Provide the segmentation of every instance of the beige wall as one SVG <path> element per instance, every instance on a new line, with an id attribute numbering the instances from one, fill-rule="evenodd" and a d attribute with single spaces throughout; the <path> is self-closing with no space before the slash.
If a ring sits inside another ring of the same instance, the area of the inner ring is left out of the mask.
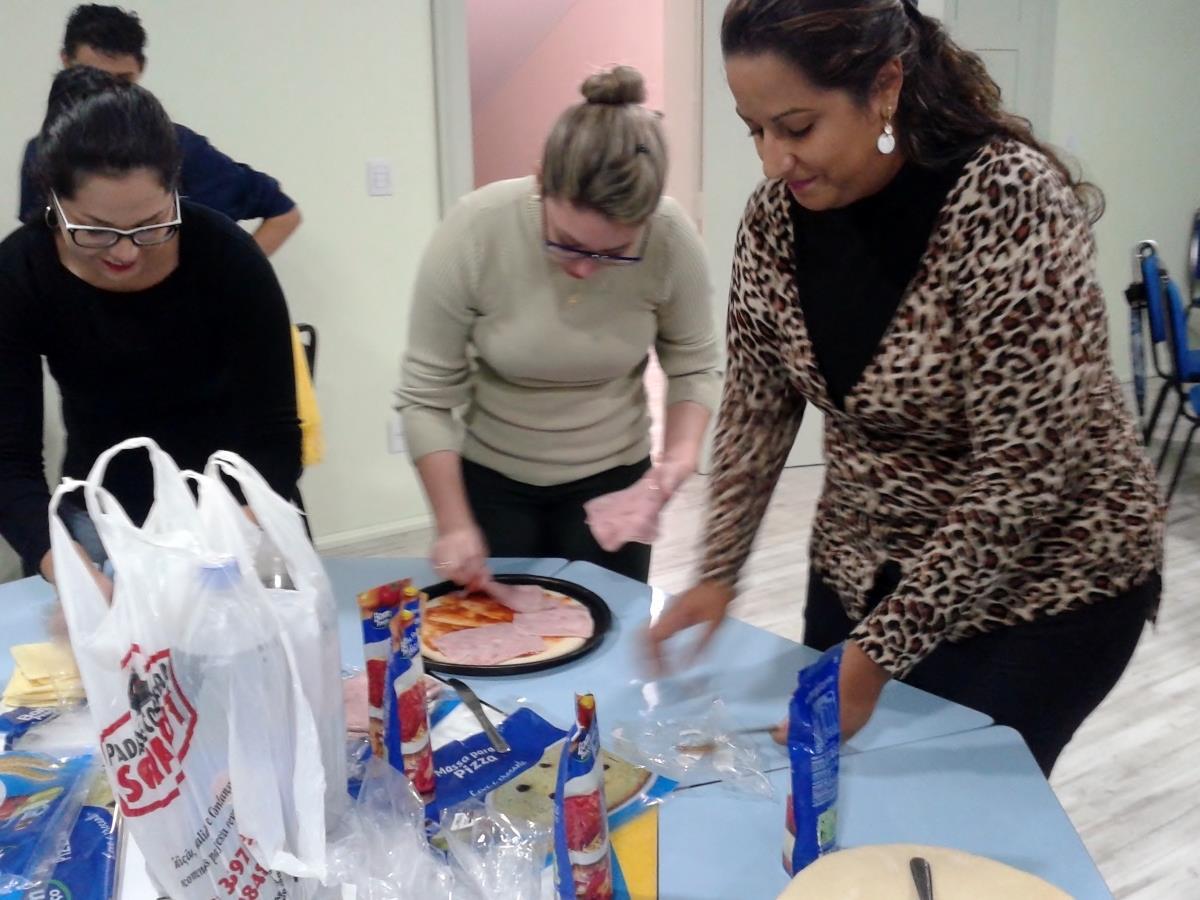
<path id="1" fill-rule="evenodd" d="M 1134 243 L 1145 238 L 1158 239 L 1166 264 L 1178 279 L 1185 275 L 1185 249 L 1193 211 L 1200 205 L 1200 118 L 1196 96 L 1200 79 L 1200 5 L 1194 0 L 1157 0 L 1139 5 L 1122 0 L 1059 0 L 1050 139 L 1081 161 L 1083 172 L 1106 192 L 1107 212 L 1096 228 L 1099 251 L 1099 273 L 1109 307 L 1113 355 L 1122 378 L 1129 378 L 1128 314 L 1123 292 L 1131 277 L 1130 253 Z"/>
<path id="2" fill-rule="evenodd" d="M 324 0 L 207 0 L 202 4 L 180 0 L 129 1 L 141 14 L 149 36 L 146 85 L 161 98 L 173 118 L 210 137 L 223 151 L 278 176 L 302 209 L 306 222 L 274 260 L 295 319 L 316 323 L 321 336 L 317 386 L 326 424 L 327 462 L 307 474 L 303 485 L 317 535 L 338 540 L 394 530 L 396 524 L 425 517 L 425 507 L 407 458 L 387 454 L 387 421 L 405 335 L 409 292 L 418 257 L 438 218 L 438 186 L 429 7 L 418 0 L 361 0 L 337 6 Z M 3 0 L 0 4 L 0 83 L 5 93 L 0 115 L 0 220 L 15 224 L 19 152 L 40 123 L 64 22 L 74 0 Z M 365 163 L 372 158 L 389 159 L 394 167 L 394 197 L 367 197 Z"/>

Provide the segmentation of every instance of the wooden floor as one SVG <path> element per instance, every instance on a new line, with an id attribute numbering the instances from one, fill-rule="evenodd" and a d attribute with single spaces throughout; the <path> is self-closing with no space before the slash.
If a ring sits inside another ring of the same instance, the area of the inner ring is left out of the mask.
<path id="1" fill-rule="evenodd" d="M 1060 760 L 1051 782 L 1117 898 L 1144 900 L 1187 900 L 1200 895 L 1200 590 L 1200 450 L 1176 498 L 1168 526 L 1166 592 L 1158 627 L 1147 631 L 1121 683 L 1077 735 Z M 820 489 L 823 467 L 785 470 L 745 574 L 743 593 L 733 612 L 738 618 L 799 641 L 808 563 L 807 538 L 814 502 Z M 683 590 L 691 581 L 704 504 L 705 478 L 695 477 L 672 502 L 654 552 L 651 582 L 669 592 Z M 345 555 L 418 555 L 426 552 L 431 534 L 424 530 L 339 551 Z"/>

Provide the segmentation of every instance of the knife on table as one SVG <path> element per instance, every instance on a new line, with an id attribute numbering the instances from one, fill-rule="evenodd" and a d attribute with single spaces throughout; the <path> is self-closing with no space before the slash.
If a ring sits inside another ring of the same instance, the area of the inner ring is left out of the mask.
<path id="1" fill-rule="evenodd" d="M 476 718 L 495 749 L 500 752 L 509 752 L 511 748 L 488 717 L 479 698 L 469 686 L 458 678 L 451 677 L 440 679 L 453 688 L 464 704 Z"/>

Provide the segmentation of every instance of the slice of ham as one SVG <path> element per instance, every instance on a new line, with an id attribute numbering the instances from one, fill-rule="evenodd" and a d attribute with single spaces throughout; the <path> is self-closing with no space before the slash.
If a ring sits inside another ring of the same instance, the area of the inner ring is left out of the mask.
<path id="1" fill-rule="evenodd" d="M 528 613 L 546 609 L 551 609 L 561 605 L 561 601 L 549 596 L 537 585 L 511 585 L 489 580 L 480 588 L 486 593 L 501 604 L 517 613 Z"/>
<path id="2" fill-rule="evenodd" d="M 525 633 L 509 622 L 465 629 L 437 637 L 434 642 L 437 648 L 450 662 L 465 665 L 496 665 L 526 655 L 545 651 L 545 643 L 539 636 Z"/>
<path id="3" fill-rule="evenodd" d="M 590 613 L 585 607 L 569 604 L 549 609 L 525 613 L 518 613 L 514 616 L 513 625 L 524 633 L 546 637 L 573 637 L 590 638 L 594 631 L 594 623 Z"/>

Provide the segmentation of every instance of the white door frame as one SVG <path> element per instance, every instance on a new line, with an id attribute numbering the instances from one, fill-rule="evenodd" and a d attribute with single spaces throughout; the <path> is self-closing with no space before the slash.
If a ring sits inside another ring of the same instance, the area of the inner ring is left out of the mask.
<path id="1" fill-rule="evenodd" d="M 438 138 L 440 210 L 443 217 L 456 200 L 474 189 L 474 164 L 466 0 L 430 0 L 437 132 Z"/>
<path id="2" fill-rule="evenodd" d="M 988 0 L 989 3 L 1012 2 L 1020 4 L 1020 52 L 1029 54 L 1029 61 L 1019 69 L 1017 98 L 1003 98 L 1006 109 L 1028 118 L 1037 136 L 1044 141 L 1050 132 L 1054 69 L 1055 34 L 1057 19 L 1057 0 Z M 952 37 L 957 37 L 959 21 L 959 0 L 945 0 L 943 22 Z M 976 50 L 992 48 L 971 46 L 966 49 Z"/>

